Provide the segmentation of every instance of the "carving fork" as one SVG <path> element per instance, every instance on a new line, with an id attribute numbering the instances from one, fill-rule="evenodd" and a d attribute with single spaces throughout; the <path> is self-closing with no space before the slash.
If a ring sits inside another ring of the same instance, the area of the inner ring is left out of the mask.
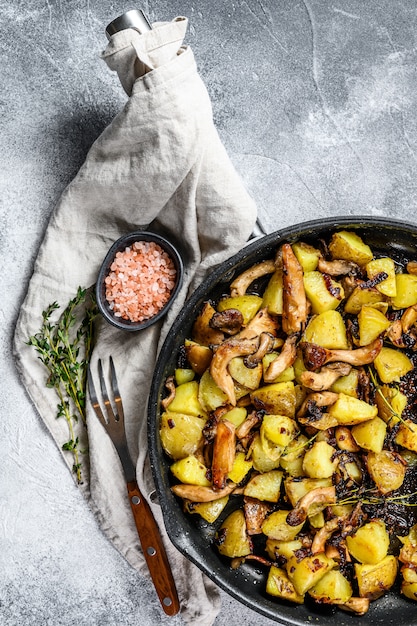
<path id="1" fill-rule="evenodd" d="M 140 492 L 136 479 L 135 469 L 128 450 L 124 424 L 124 413 L 112 357 L 110 357 L 111 386 L 116 412 L 115 416 L 106 388 L 101 360 L 98 361 L 99 380 L 103 402 L 107 415 L 107 420 L 103 413 L 96 393 L 90 368 L 87 371 L 89 392 L 92 406 L 101 423 L 107 432 L 119 456 L 125 475 L 129 499 L 144 556 L 146 560 L 152 580 L 165 614 L 172 616 L 178 613 L 180 607 L 176 587 L 157 523 L 147 502 Z"/>

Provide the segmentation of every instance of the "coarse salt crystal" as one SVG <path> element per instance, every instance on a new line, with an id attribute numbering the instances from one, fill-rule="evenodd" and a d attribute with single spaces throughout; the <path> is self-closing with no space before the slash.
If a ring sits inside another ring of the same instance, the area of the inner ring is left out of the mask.
<path id="1" fill-rule="evenodd" d="M 115 316 L 135 322 L 141 322 L 157 314 L 169 300 L 171 292 L 175 285 L 176 269 L 170 256 L 155 242 L 142 242 L 138 241 L 116 254 L 115 260 L 110 267 L 111 271 L 105 280 L 106 292 L 106 298 L 113 309 Z"/>

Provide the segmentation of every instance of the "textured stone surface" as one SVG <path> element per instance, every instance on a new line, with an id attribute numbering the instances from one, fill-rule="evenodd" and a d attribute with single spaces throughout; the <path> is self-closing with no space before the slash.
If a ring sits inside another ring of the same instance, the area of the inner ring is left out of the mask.
<path id="1" fill-rule="evenodd" d="M 180 624 L 180 619 L 163 618 L 149 582 L 139 578 L 104 539 L 16 377 L 10 352 L 13 326 L 49 216 L 59 196 L 81 164 L 91 144 L 126 101 L 117 79 L 98 57 L 105 44 L 105 24 L 132 5 L 96 0 L 41 1 L 0 0 L 2 76 L 0 111 L 2 123 L 0 188 L 2 273 L 1 332 L 2 370 L 0 436 L 0 622 L 9 626 L 33 625 L 129 625 Z M 193 47 L 199 69 L 212 98 L 215 121 L 228 152 L 258 204 L 261 220 L 269 232 L 299 221 L 331 215 L 387 215 L 416 223 L 417 77 L 416 41 L 417 9 L 415 1 L 309 0 L 264 0 L 252 2 L 155 0 L 142 6 L 152 21 L 186 15 L 190 20 L 187 42 Z M 223 605 L 215 626 L 249 626 L 259 618 L 252 611 L 223 594 Z"/>

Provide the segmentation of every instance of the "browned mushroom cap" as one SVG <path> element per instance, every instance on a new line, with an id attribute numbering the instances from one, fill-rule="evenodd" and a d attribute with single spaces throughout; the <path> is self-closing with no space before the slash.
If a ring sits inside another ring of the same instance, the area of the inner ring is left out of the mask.
<path id="1" fill-rule="evenodd" d="M 299 410 L 297 414 L 297 418 L 300 418 L 304 416 L 308 410 L 309 407 L 313 402 L 316 407 L 326 407 L 330 406 L 336 402 L 339 396 L 336 392 L 327 391 L 320 392 L 316 392 L 308 394 L 301 405 Z"/>
<path id="2" fill-rule="evenodd" d="M 370 598 L 352 597 L 343 604 L 337 604 L 338 608 L 354 613 L 358 615 L 363 615 L 369 610 Z"/>
<path id="3" fill-rule="evenodd" d="M 243 422 L 239 426 L 236 431 L 236 437 L 239 439 L 243 439 L 248 436 L 249 432 L 262 421 L 261 415 L 256 411 L 252 411 Z"/>
<path id="4" fill-rule="evenodd" d="M 340 450 L 351 452 L 359 452 L 360 448 L 353 437 L 351 430 L 345 426 L 338 426 L 335 430 L 335 436 L 337 445 Z"/>
<path id="5" fill-rule="evenodd" d="M 242 313 L 237 309 L 232 308 L 219 312 L 215 312 L 210 320 L 209 324 L 211 328 L 218 330 L 229 335 L 234 335 L 240 331 L 242 327 L 244 319 Z"/>
<path id="6" fill-rule="evenodd" d="M 303 496 L 297 503 L 294 509 L 288 513 L 286 520 L 287 524 L 291 526 L 296 526 L 304 522 L 307 518 L 309 507 L 313 504 L 334 504 L 336 501 L 336 491 L 334 486 L 328 487 L 320 487 L 312 490 Z"/>
<path id="7" fill-rule="evenodd" d="M 345 260 L 339 260 L 327 261 L 320 257 L 318 261 L 318 268 L 320 272 L 328 274 L 332 276 L 342 276 L 344 275 L 360 273 L 360 269 L 359 265 L 351 261 Z"/>
<path id="8" fill-rule="evenodd" d="M 282 326 L 287 335 L 291 335 L 302 330 L 306 322 L 308 310 L 303 278 L 303 270 L 292 249 L 290 244 L 283 244 L 282 249 L 283 279 L 283 303 Z"/>
<path id="9" fill-rule="evenodd" d="M 321 368 L 320 372 L 303 371 L 300 377 L 301 383 L 306 387 L 315 391 L 321 391 L 329 389 L 333 383 L 341 377 L 348 375 L 351 370 L 351 366 L 348 363 L 336 362 L 335 363 L 331 363 Z"/>
<path id="10" fill-rule="evenodd" d="M 252 498 L 246 496 L 244 499 L 244 509 L 247 533 L 250 535 L 261 534 L 262 532 L 262 525 L 268 515 L 271 511 L 271 503 L 265 502 Z"/>
<path id="11" fill-rule="evenodd" d="M 344 516 L 345 517 L 336 517 L 326 522 L 322 528 L 318 530 L 314 537 L 312 544 L 311 549 L 312 554 L 315 554 L 325 552 L 326 547 L 326 543 L 335 531 L 340 528 L 344 521 L 348 517 Z"/>
<path id="12" fill-rule="evenodd" d="M 213 486 L 217 489 L 223 489 L 226 485 L 227 476 L 232 469 L 235 456 L 235 426 L 226 420 L 221 420 L 217 425 L 213 448 L 213 453 L 211 469 L 212 471 L 212 480 Z"/>
<path id="13" fill-rule="evenodd" d="M 311 434 L 318 430 L 323 432 L 335 427 L 338 423 L 336 418 L 329 413 L 323 412 L 320 417 L 308 415 L 304 417 L 299 418 L 299 423 L 306 427 L 306 432 Z M 314 429 L 310 432 L 307 428 Z"/>
<path id="14" fill-rule="evenodd" d="M 267 260 L 252 266 L 237 277 L 230 285 L 230 292 L 232 297 L 244 295 L 250 285 L 254 280 L 263 276 L 274 272 L 276 268 L 275 264 L 273 260 Z"/>
<path id="15" fill-rule="evenodd" d="M 400 347 L 404 347 L 403 338 L 403 330 L 401 320 L 397 319 L 389 327 L 386 332 L 386 338 L 395 345 Z"/>
<path id="16" fill-rule="evenodd" d="M 257 350 L 254 354 L 250 355 L 245 358 L 245 366 L 251 369 L 256 367 L 262 360 L 265 355 L 273 349 L 275 340 L 273 336 L 269 333 L 262 332 L 260 336 L 259 341 L 259 345 Z"/>
<path id="17" fill-rule="evenodd" d="M 278 329 L 278 321 L 268 314 L 267 308 L 261 308 L 258 312 L 249 322 L 247 325 L 235 338 L 244 339 L 249 339 L 258 338 L 263 333 L 269 333 L 274 337 Z"/>
<path id="18" fill-rule="evenodd" d="M 417 305 L 414 305 L 407 308 L 404 312 L 401 318 L 401 325 L 403 333 L 408 333 L 410 329 L 417 321 Z"/>
<path id="19" fill-rule="evenodd" d="M 224 339 L 224 335 L 221 331 L 210 327 L 210 320 L 216 312 L 213 306 L 208 302 L 206 302 L 194 323 L 192 331 L 192 337 L 194 341 L 203 346 L 209 346 L 212 344 L 220 344 Z"/>
<path id="20" fill-rule="evenodd" d="M 408 261 L 406 268 L 408 273 L 411 274 L 417 274 L 417 261 L 410 261 L 409 263 Z"/>
<path id="21" fill-rule="evenodd" d="M 177 496 L 188 500 L 192 502 L 212 502 L 232 493 L 236 487 L 235 483 L 229 482 L 223 489 L 217 490 L 212 487 L 186 484 L 178 484 L 171 487 L 171 491 Z"/>
<path id="22" fill-rule="evenodd" d="M 352 350 L 346 349 L 327 349 L 313 343 L 303 342 L 299 344 L 303 353 L 304 364 L 308 369 L 313 370 L 317 369 L 330 362 L 341 361 L 355 366 L 368 364 L 373 362 L 382 349 L 383 339 L 379 337 L 372 343 L 364 347 Z"/>
<path id="23" fill-rule="evenodd" d="M 235 337 L 224 341 L 220 345 L 217 349 L 210 364 L 210 373 L 218 387 L 226 394 L 229 402 L 232 406 L 236 406 L 236 398 L 233 379 L 228 371 L 228 365 L 231 359 L 240 356 L 246 356 L 255 352 L 258 347 L 258 338 L 250 339 L 239 339 Z"/>
<path id="24" fill-rule="evenodd" d="M 280 353 L 269 365 L 264 375 L 264 380 L 266 383 L 274 381 L 282 372 L 293 364 L 296 358 L 297 353 L 296 350 L 297 335 L 292 335 L 287 338 Z"/>

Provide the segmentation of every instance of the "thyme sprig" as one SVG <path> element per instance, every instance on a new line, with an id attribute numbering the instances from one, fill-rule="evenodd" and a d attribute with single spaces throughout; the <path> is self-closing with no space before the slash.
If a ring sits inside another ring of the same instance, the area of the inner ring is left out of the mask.
<path id="1" fill-rule="evenodd" d="M 411 431 L 409 426 L 402 416 L 397 412 L 394 409 L 382 391 L 381 386 L 378 382 L 376 376 L 374 369 L 369 365 L 368 369 L 370 376 L 372 382 L 375 388 L 376 393 L 378 393 L 387 409 L 391 415 L 387 423 L 389 423 L 395 418 Z M 398 387 L 395 392 L 399 393 Z"/>
<path id="2" fill-rule="evenodd" d="M 56 301 L 51 304 L 42 312 L 43 321 L 39 332 L 29 338 L 27 344 L 34 347 L 41 362 L 45 365 L 47 372 L 46 387 L 55 389 L 59 401 L 57 407 L 57 418 L 63 417 L 67 422 L 69 438 L 62 446 L 63 450 L 73 453 L 73 471 L 76 475 L 78 484 L 82 484 L 82 476 L 80 455 L 86 451 L 79 449 L 79 438 L 76 434 L 75 424 L 81 420 L 82 428 L 86 427 L 86 382 L 87 368 L 93 345 L 93 322 L 97 312 L 96 304 L 87 290 L 79 287 L 76 296 L 70 300 L 66 307 L 56 321 L 52 319 L 54 314 L 60 307 Z"/>
<path id="3" fill-rule="evenodd" d="M 329 506 L 348 505 L 354 505 L 361 501 L 362 504 L 375 505 L 383 504 L 390 502 L 405 506 L 410 506 L 412 507 L 417 506 L 417 502 L 409 501 L 417 496 L 417 491 L 407 494 L 383 495 L 372 489 L 363 490 L 359 487 L 351 490 L 350 496 L 338 499 L 336 504 Z"/>

